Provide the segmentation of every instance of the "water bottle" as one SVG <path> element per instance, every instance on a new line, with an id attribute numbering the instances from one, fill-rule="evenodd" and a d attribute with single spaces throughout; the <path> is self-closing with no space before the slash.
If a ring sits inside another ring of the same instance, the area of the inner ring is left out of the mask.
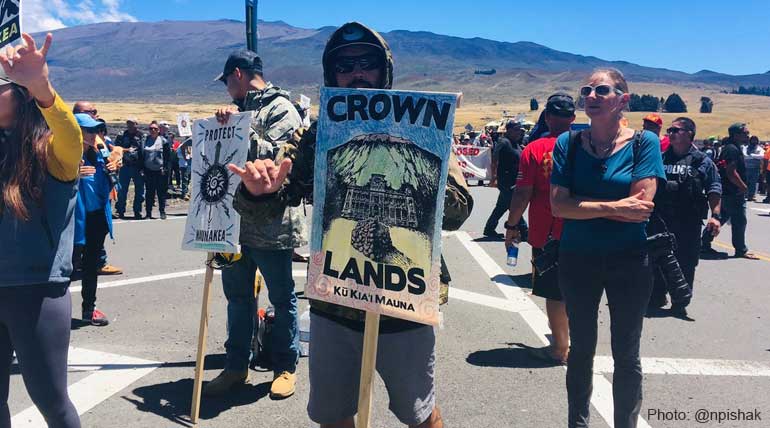
<path id="1" fill-rule="evenodd" d="M 307 357 L 309 354 L 310 330 L 310 313 L 307 308 L 300 317 L 299 322 L 299 331 L 300 353 L 301 357 Z"/>
<path id="2" fill-rule="evenodd" d="M 517 262 L 519 250 L 519 245 L 517 242 L 513 242 L 511 246 L 507 248 L 507 265 L 513 267 L 517 265 Z"/>

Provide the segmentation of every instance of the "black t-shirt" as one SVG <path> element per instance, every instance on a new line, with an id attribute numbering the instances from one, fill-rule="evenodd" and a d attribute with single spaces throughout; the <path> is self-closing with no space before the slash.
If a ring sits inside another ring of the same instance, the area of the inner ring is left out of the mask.
<path id="1" fill-rule="evenodd" d="M 724 164 L 724 166 L 720 165 L 720 174 L 722 178 L 723 195 L 733 195 L 742 193 L 735 184 L 730 181 L 726 172 L 727 164 L 734 163 L 736 164 L 736 169 L 741 179 L 745 182 L 747 181 L 745 161 L 744 156 L 740 148 L 732 143 L 727 143 L 722 149 L 719 156 L 720 164 Z"/>
<path id="2" fill-rule="evenodd" d="M 510 189 L 515 185 L 522 151 L 519 145 L 514 146 L 508 138 L 504 137 L 500 137 L 494 149 L 495 155 L 498 161 L 497 166 L 497 174 L 498 184 L 500 189 Z"/>

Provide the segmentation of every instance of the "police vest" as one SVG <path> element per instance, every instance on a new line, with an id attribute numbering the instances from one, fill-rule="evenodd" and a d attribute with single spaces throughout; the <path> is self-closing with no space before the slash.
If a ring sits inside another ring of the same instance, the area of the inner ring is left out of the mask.
<path id="1" fill-rule="evenodd" d="M 706 157 L 704 153 L 697 151 L 692 151 L 674 163 L 666 163 L 666 157 L 664 153 L 664 167 L 666 174 L 666 185 L 657 194 L 659 201 L 655 204 L 659 204 L 665 214 L 676 215 L 680 216 L 689 214 L 698 218 L 706 218 L 708 211 L 708 201 L 705 192 L 705 183 L 704 176 L 699 170 Z"/>

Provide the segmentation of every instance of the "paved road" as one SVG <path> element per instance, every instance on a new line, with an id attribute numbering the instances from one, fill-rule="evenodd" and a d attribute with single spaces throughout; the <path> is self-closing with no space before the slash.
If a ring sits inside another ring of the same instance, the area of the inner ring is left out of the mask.
<path id="1" fill-rule="evenodd" d="M 74 327 L 71 341 L 70 392 L 82 416 L 83 427 L 168 427 L 189 426 L 190 401 L 202 286 L 203 254 L 179 251 L 184 222 L 181 215 L 162 221 L 116 222 L 116 244 L 108 246 L 111 262 L 124 268 L 125 275 L 101 278 L 98 305 L 113 320 L 109 327 Z M 496 190 L 475 187 L 476 210 L 460 232 L 443 237 L 443 251 L 454 279 L 451 303 L 443 308 L 445 322 L 438 334 L 438 398 L 448 427 L 566 427 L 565 370 L 561 367 L 549 367 L 529 358 L 526 348 L 544 346 L 548 332 L 542 299 L 529 297 L 529 247 L 523 244 L 518 268 L 507 268 L 502 243 L 482 240 L 479 233 L 496 197 Z M 770 233 L 769 205 L 750 204 L 748 244 L 764 256 L 759 262 L 737 259 L 701 261 L 689 320 L 673 318 L 664 312 L 646 320 L 641 350 L 645 365 L 643 427 L 770 427 L 770 336 L 769 321 Z M 305 408 L 308 396 L 307 365 L 304 357 L 299 364 L 297 395 L 281 402 L 269 399 L 270 373 L 251 372 L 252 383 L 226 399 L 203 399 L 201 427 L 310 427 Z M 611 366 L 607 309 L 602 304 L 593 405 L 593 427 L 611 427 Z M 211 380 L 223 366 L 226 315 L 219 276 L 214 281 L 205 377 Z M 14 427 L 41 426 L 16 367 L 11 378 L 10 404 Z M 699 408 L 713 412 L 726 411 L 761 412 L 762 422 L 711 420 L 701 425 L 694 421 Z M 379 379 L 375 389 L 373 427 L 399 427 L 387 408 L 387 394 Z M 79 283 L 73 283 L 73 313 L 80 313 Z M 297 292 L 304 286 L 303 266 L 296 264 Z M 730 242 L 728 229 L 717 241 L 723 246 Z M 308 305 L 302 299 L 300 311 Z"/>

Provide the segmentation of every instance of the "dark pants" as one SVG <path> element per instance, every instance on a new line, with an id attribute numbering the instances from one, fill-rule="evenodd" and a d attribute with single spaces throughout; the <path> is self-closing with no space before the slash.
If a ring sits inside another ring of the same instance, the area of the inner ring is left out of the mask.
<path id="1" fill-rule="evenodd" d="M 731 224 L 731 232 L 732 244 L 737 255 L 745 254 L 748 250 L 745 241 L 745 233 L 747 224 L 746 205 L 745 195 L 742 192 L 737 194 L 722 195 L 721 204 L 721 218 L 720 223 L 723 225 L 729 221 Z M 705 249 L 711 249 L 711 243 L 714 238 L 712 234 L 704 229 L 702 236 L 702 247 Z"/>
<path id="2" fill-rule="evenodd" d="M 747 200 L 754 200 L 756 195 L 757 187 L 761 174 L 761 170 L 757 167 L 758 168 L 747 168 L 746 171 L 747 181 L 746 183 L 748 188 L 746 196 Z"/>
<path id="3" fill-rule="evenodd" d="M 631 428 L 636 426 L 642 400 L 642 373 L 639 352 L 643 321 L 652 288 L 652 272 L 645 252 L 637 251 L 613 252 L 609 255 L 561 252 L 559 259 L 559 283 L 566 305 L 569 322 L 571 344 L 566 379 L 569 410 L 569 428 L 588 427 L 590 402 L 592 390 L 593 362 L 596 348 L 598 311 L 603 292 L 606 291 L 610 314 L 611 346 L 615 369 L 613 376 L 614 422 L 615 428 Z"/>
<path id="4" fill-rule="evenodd" d="M 82 310 L 84 315 L 92 312 L 95 308 L 99 263 L 100 256 L 101 252 L 104 248 L 105 237 L 108 232 L 108 227 L 104 211 L 87 212 L 86 223 L 86 243 L 83 252 L 82 271 Z"/>
<path id="5" fill-rule="evenodd" d="M 512 197 L 513 191 L 512 189 L 500 189 L 498 197 L 495 206 L 485 225 L 484 232 L 493 232 L 495 231 L 500 220 L 509 209 Z M 518 225 L 523 230 L 527 230 L 527 224 L 523 216 L 522 217 Z"/>
<path id="6" fill-rule="evenodd" d="M 25 286 L 17 287 L 0 287 L 0 428 L 10 428 L 11 419 L 8 405 L 10 372 L 13 352 L 16 352 L 22 377 L 30 397 L 45 419 L 49 427 L 58 428 L 77 428 L 81 426 L 77 412 L 69 398 L 67 390 L 67 359 L 70 336 L 71 314 L 71 298 L 67 284 L 53 285 Z"/>
<path id="7" fill-rule="evenodd" d="M 299 344 L 297 306 L 297 299 L 294 291 L 295 285 L 292 275 L 292 250 L 273 250 L 259 249 L 243 246 L 241 259 L 222 272 L 222 281 L 227 304 L 227 321 L 228 337 L 225 343 L 226 355 L 225 368 L 233 370 L 247 370 L 250 358 L 252 337 L 254 333 L 256 306 L 254 291 L 255 273 L 259 268 L 265 280 L 268 292 L 268 297 L 275 310 L 275 323 L 272 330 L 271 341 L 272 360 L 275 374 L 284 371 L 295 372 L 299 356 Z"/>
<path id="8" fill-rule="evenodd" d="M 190 167 L 180 167 L 181 187 L 182 197 L 186 196 L 188 192 L 188 188 L 190 181 Z"/>
<path id="9" fill-rule="evenodd" d="M 763 201 L 764 203 L 770 202 L 770 171 L 766 171 L 765 174 L 765 195 L 766 195 Z"/>
<path id="10" fill-rule="evenodd" d="M 166 175 L 162 174 L 160 171 L 155 171 L 145 170 L 146 196 L 146 212 L 148 215 L 152 214 L 156 195 L 158 200 L 158 205 L 160 213 L 165 213 L 166 197 L 168 184 Z"/>
<path id="11" fill-rule="evenodd" d="M 668 231 L 676 237 L 677 246 L 675 251 L 675 255 L 689 287 L 691 292 L 693 292 L 695 271 L 699 261 L 699 257 L 701 241 L 702 220 L 696 217 L 690 216 L 679 216 L 665 219 Z M 667 285 L 662 273 L 657 266 L 653 266 L 654 278 L 654 287 L 650 300 L 651 304 L 658 302 L 662 302 L 665 298 L 667 291 Z"/>
<path id="12" fill-rule="evenodd" d="M 171 171 L 168 175 L 168 184 L 169 188 L 173 188 L 175 180 L 176 186 L 180 186 L 181 181 L 181 177 L 180 168 L 178 162 L 171 162 L 170 167 Z"/>
<path id="13" fill-rule="evenodd" d="M 139 168 L 134 166 L 124 166 L 120 169 L 119 176 L 120 187 L 118 193 L 118 199 L 115 206 L 117 213 L 120 215 L 124 214 L 126 209 L 127 196 L 131 180 L 133 180 L 135 189 L 133 204 L 133 211 L 135 215 L 139 216 L 141 213 L 142 204 L 144 200 L 144 178 Z"/>

